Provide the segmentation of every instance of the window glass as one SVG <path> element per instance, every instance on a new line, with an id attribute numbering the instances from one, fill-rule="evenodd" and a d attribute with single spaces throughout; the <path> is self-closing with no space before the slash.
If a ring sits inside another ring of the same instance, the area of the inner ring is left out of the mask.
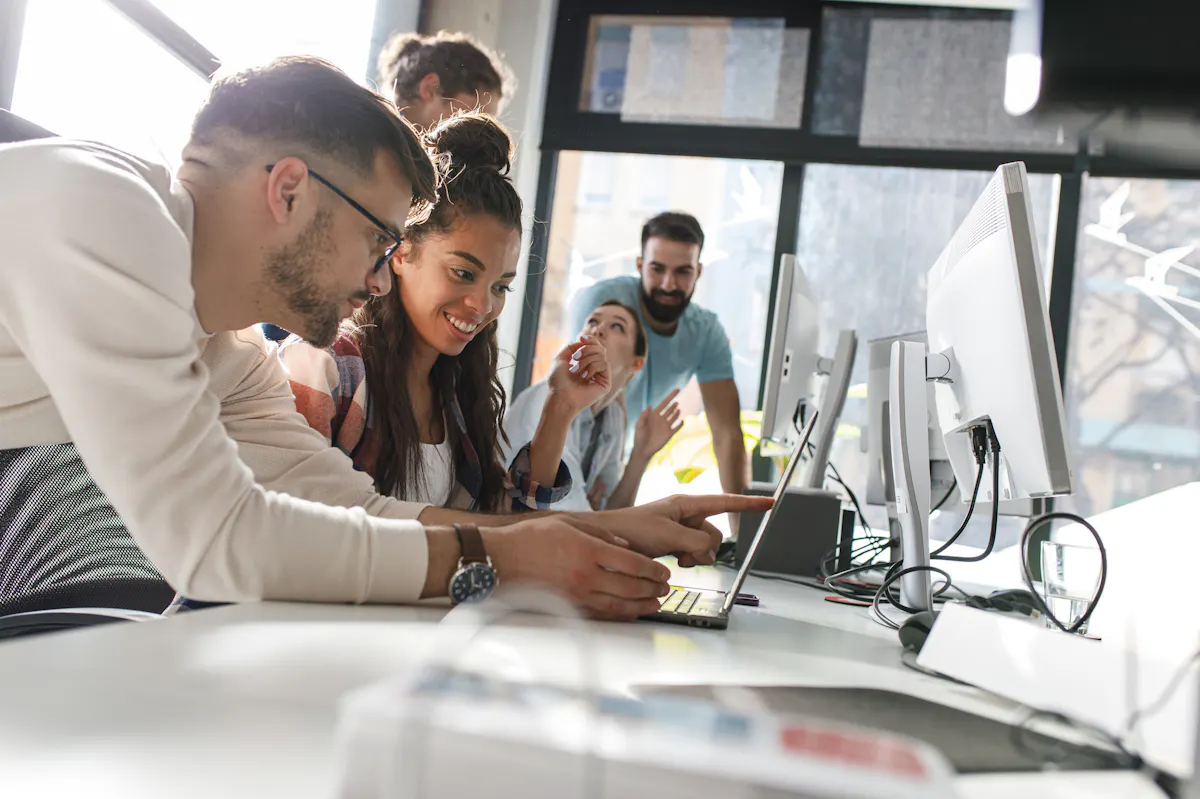
<path id="1" fill-rule="evenodd" d="M 592 17 L 580 111 L 619 114 L 624 121 L 796 128 L 800 127 L 808 56 L 809 30 L 785 27 L 783 18 L 657 17 L 600 15 Z"/>
<path id="2" fill-rule="evenodd" d="M 717 314 L 731 340 L 735 374 L 743 407 L 755 407 L 760 377 L 783 170 L 782 163 L 647 155 L 566 152 L 560 154 L 533 377 L 535 382 L 545 376 L 555 353 L 579 331 L 567 330 L 570 298 L 579 290 L 610 277 L 635 274 L 642 226 L 651 217 L 667 209 L 695 214 L 704 229 L 706 240 L 701 258 L 705 269 L 696 286 L 693 302 Z"/>
<path id="3" fill-rule="evenodd" d="M 817 164 L 806 166 L 797 252 L 798 261 L 812 287 L 821 312 L 821 354 L 831 356 L 840 329 L 856 329 L 860 343 L 849 394 L 830 458 L 852 490 L 861 498 L 865 496 L 867 460 L 864 432 L 867 415 L 867 341 L 925 329 L 927 272 L 985 187 L 992 173 L 902 168 Z M 1049 284 L 1052 242 L 1057 211 L 1057 175 L 1029 175 L 1036 231 L 1042 254 L 1042 267 Z M 947 510 L 935 518 L 933 534 L 936 539 L 948 538 L 962 519 L 957 510 Z M 982 546 L 989 525 L 973 523 L 961 541 Z M 887 528 L 884 508 L 864 508 L 872 525 Z M 1005 526 L 1006 543 L 1013 543 L 1020 531 L 1020 525 Z"/>
<path id="4" fill-rule="evenodd" d="M 1078 143 L 1055 120 L 1010 116 L 1004 111 L 1003 101 L 1011 21 L 997 12 L 856 8 L 826 8 L 823 13 L 821 48 L 814 105 L 814 132 L 825 135 L 856 136 L 863 146 L 1074 152 Z"/>
<path id="5" fill-rule="evenodd" d="M 208 94 L 208 83 L 103 0 L 42 0 L 28 4 L 14 92 L 13 112 L 63 136 L 101 141 L 142 156 L 177 165 L 195 113 Z M 345 0 L 331 16 L 327 2 L 308 0 L 152 0 L 161 9 L 231 68 L 260 63 L 285 54 L 314 54 L 328 59 L 363 82 L 376 0 Z"/>
<path id="6" fill-rule="evenodd" d="M 63 136 L 100 141 L 147 158 L 176 165 L 188 135 L 192 118 L 207 94 L 208 82 L 191 70 L 102 0 L 46 0 L 28 4 L 14 90 L 13 112 Z"/>
<path id="7" fill-rule="evenodd" d="M 1200 206 L 1200 182 L 1145 179 L 1088 178 L 1084 186 L 1076 262 L 1065 401 L 1075 465 L 1076 495 L 1067 502 L 1085 515 L 1100 512 L 1200 478 L 1200 258 L 1194 253 L 1200 242 L 1197 210 Z"/>
<path id="8" fill-rule="evenodd" d="M 374 75 L 374 65 L 367 65 L 368 53 L 377 0 L 339 0 L 334 14 L 327 0 L 152 0 L 155 4 L 220 58 L 226 67 L 236 68 L 263 63 L 279 56 L 302 54 L 320 56 L 332 62 L 360 82 Z"/>

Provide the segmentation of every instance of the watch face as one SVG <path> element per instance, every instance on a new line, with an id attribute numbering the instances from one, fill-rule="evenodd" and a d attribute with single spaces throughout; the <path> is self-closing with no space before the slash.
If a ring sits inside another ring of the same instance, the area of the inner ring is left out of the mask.
<path id="1" fill-rule="evenodd" d="M 480 602 L 490 597 L 496 586 L 496 579 L 494 570 L 489 564 L 476 562 L 467 564 L 454 575 L 449 586 L 449 592 L 452 603 L 457 605 L 466 602 Z"/>

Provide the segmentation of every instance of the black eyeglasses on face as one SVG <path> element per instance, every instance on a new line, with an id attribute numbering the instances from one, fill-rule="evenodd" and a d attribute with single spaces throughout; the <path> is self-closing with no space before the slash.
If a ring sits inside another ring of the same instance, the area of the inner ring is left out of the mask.
<path id="1" fill-rule="evenodd" d="M 377 272 L 389 262 L 404 239 L 403 235 L 397 233 L 331 182 L 310 168 L 306 167 L 308 174 L 333 192 L 364 217 L 384 235 L 392 240 L 391 244 L 386 247 L 383 254 L 375 264 L 372 272 Z M 266 165 L 266 171 L 270 174 L 275 164 Z"/>

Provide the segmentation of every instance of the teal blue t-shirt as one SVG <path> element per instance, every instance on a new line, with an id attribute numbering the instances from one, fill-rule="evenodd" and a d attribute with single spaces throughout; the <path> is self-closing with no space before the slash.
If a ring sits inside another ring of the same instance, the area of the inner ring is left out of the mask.
<path id="1" fill-rule="evenodd" d="M 635 276 L 623 276 L 600 282 L 578 293 L 571 304 L 570 335 L 578 334 L 583 328 L 589 314 L 602 303 L 609 300 L 616 300 L 636 310 L 646 331 L 648 346 L 646 366 L 629 384 L 626 391 L 627 415 L 631 429 L 644 408 L 657 405 L 674 389 L 684 387 L 693 376 L 701 383 L 733 379 L 734 373 L 729 339 L 715 313 L 691 304 L 685 309 L 673 336 L 661 336 L 648 327 L 640 301 L 640 279 Z"/>

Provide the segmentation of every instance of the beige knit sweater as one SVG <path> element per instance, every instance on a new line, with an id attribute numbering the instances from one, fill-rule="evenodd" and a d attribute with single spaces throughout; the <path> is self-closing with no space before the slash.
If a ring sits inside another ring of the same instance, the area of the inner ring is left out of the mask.
<path id="1" fill-rule="evenodd" d="M 262 599 L 405 603 L 419 599 L 427 571 L 427 539 L 416 517 L 422 507 L 375 495 L 370 481 L 296 414 L 285 374 L 256 331 L 224 332 L 208 337 L 195 314 L 191 275 L 192 200 L 167 168 L 100 145 L 57 140 L 0 146 L 0 449 L 73 441 L 94 479 L 126 523 L 135 540 L 176 589 L 198 600 L 239 601 Z"/>

